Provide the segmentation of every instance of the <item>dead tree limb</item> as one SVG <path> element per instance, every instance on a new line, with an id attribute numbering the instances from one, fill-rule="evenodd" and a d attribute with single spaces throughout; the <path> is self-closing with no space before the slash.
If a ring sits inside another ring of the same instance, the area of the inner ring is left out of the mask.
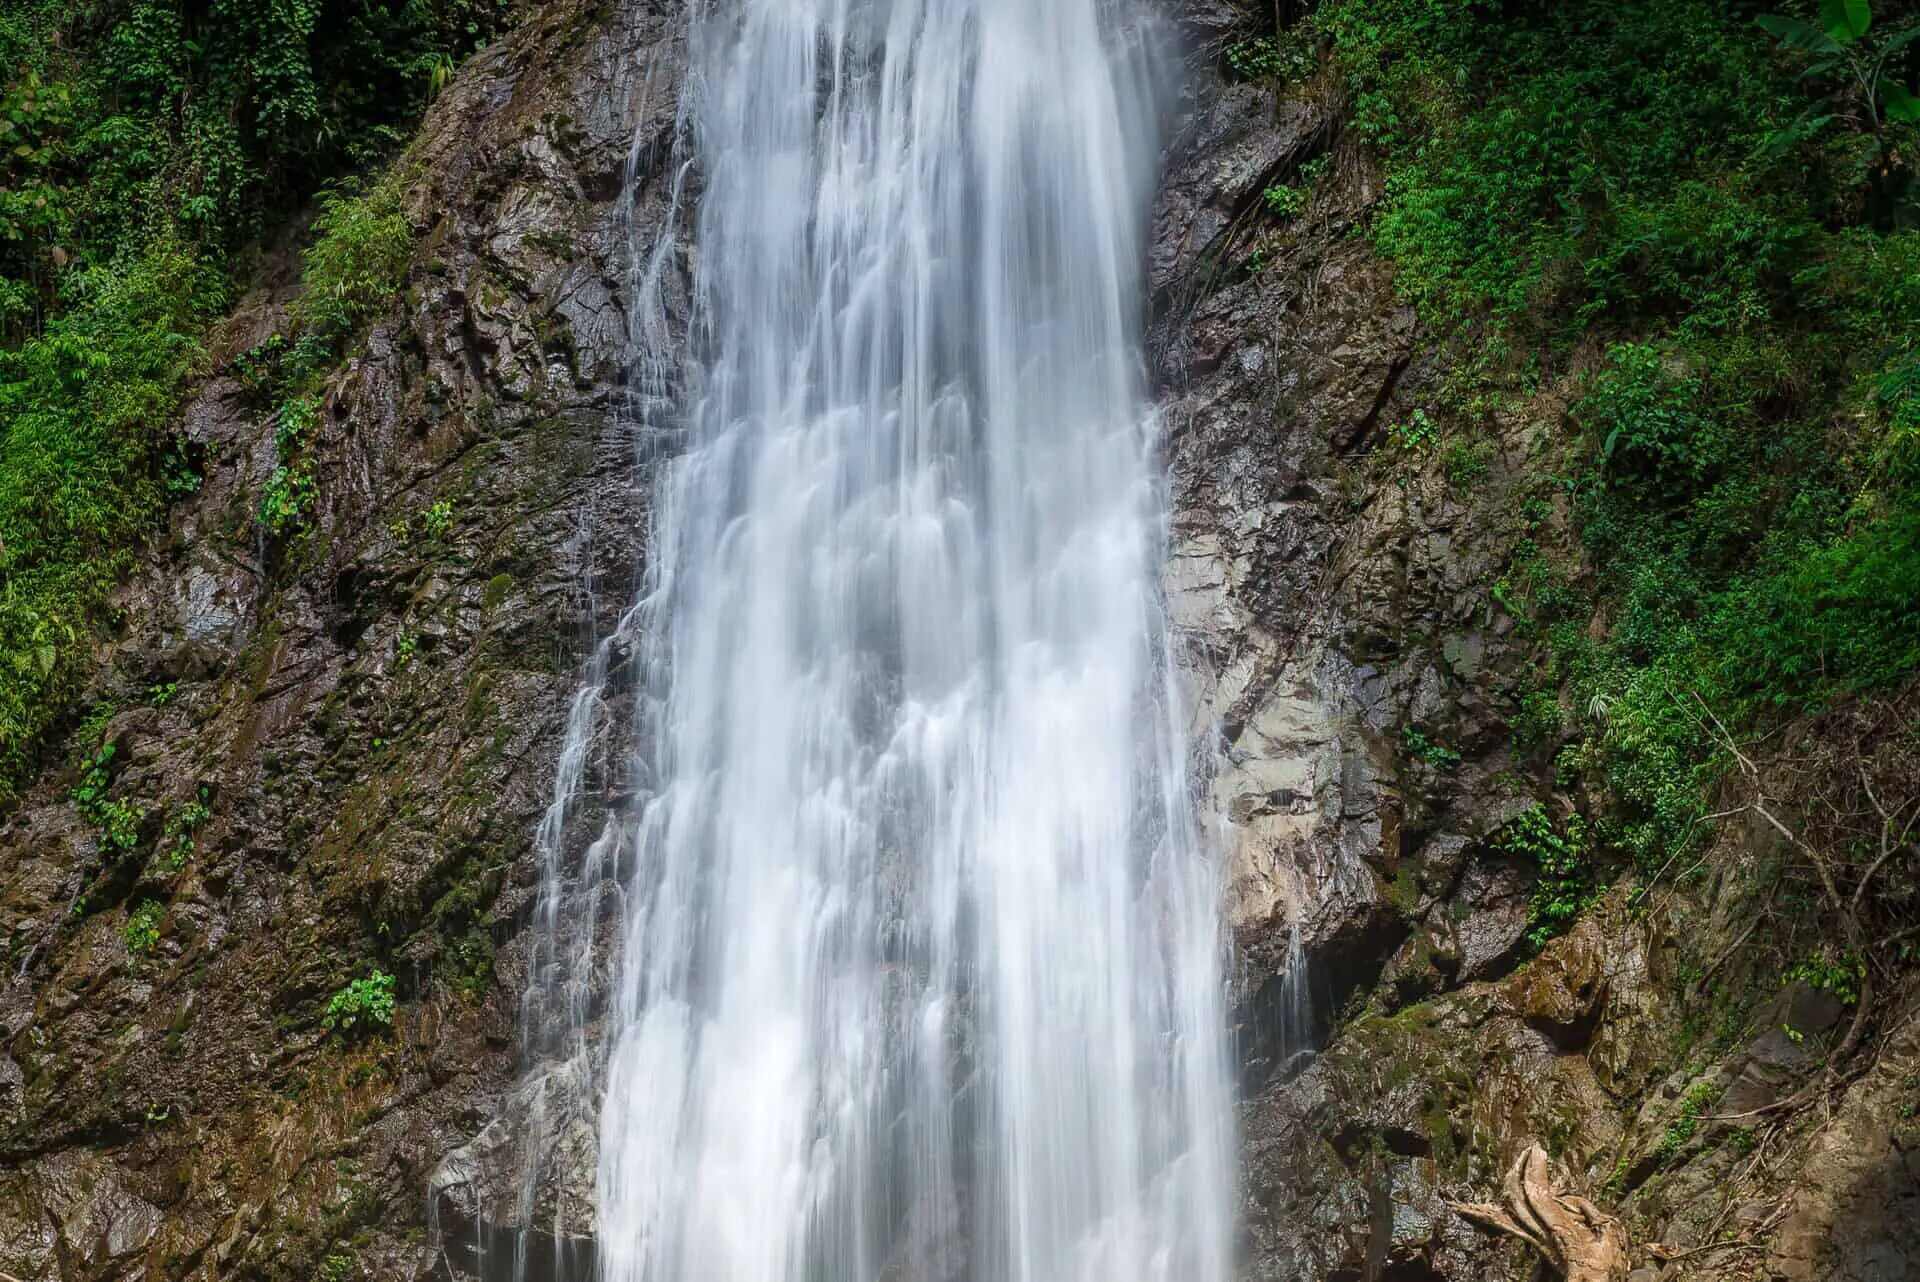
<path id="1" fill-rule="evenodd" d="M 1629 1270 L 1629 1242 L 1623 1226 L 1583 1197 L 1554 1190 L 1546 1153 L 1537 1145 L 1529 1147 L 1514 1163 L 1503 1184 L 1500 1203 L 1448 1203 L 1455 1212 L 1483 1228 L 1518 1238 L 1528 1243 L 1569 1282 L 1623 1282 Z"/>

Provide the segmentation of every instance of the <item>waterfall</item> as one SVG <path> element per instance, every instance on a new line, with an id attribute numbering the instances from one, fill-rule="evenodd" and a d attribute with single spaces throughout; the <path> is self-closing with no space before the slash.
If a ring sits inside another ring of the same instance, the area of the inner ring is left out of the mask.
<path id="1" fill-rule="evenodd" d="M 1145 224 L 1160 136 L 1158 93 L 1169 32 L 1128 0 L 698 0 L 691 21 L 684 160 L 697 185 L 693 358 L 670 422 L 648 421 L 684 447 L 657 472 L 647 579 L 620 635 L 603 646 L 573 710 L 557 801 L 540 838 L 547 880 L 530 1026 L 598 1027 L 597 1272 L 609 1282 L 1219 1282 L 1229 1275 L 1233 1183 L 1216 872 L 1196 804 L 1159 581 L 1166 499 L 1138 354 Z M 566 853 L 593 723 L 606 714 L 610 668 L 636 673 L 620 802 L 587 848 Z"/>

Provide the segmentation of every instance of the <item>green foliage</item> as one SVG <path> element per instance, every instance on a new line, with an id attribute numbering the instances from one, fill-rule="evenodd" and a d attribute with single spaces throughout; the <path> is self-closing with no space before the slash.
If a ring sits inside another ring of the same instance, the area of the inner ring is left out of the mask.
<path id="1" fill-rule="evenodd" d="M 427 508 L 421 518 L 423 530 L 429 539 L 436 541 L 443 540 L 452 529 L 455 514 L 453 503 L 449 500 L 439 500 Z"/>
<path id="2" fill-rule="evenodd" d="M 1416 408 L 1406 420 L 1390 425 L 1386 431 L 1392 447 L 1403 453 L 1419 452 L 1429 447 L 1438 439 L 1439 429 L 1425 410 Z"/>
<path id="3" fill-rule="evenodd" d="M 1246 36 L 1227 45 L 1225 52 L 1227 67 L 1234 77 L 1241 80 L 1273 80 L 1294 81 L 1305 79 L 1316 69 L 1318 58 L 1310 33 L 1284 33 L 1280 36 L 1260 35 Z"/>
<path id="4" fill-rule="evenodd" d="M 1722 1088 L 1711 1079 L 1703 1079 L 1690 1086 L 1682 1098 L 1679 1114 L 1663 1134 L 1653 1153 L 1656 1162 L 1665 1163 L 1675 1156 L 1696 1135 L 1701 1117 L 1720 1099 Z"/>
<path id="5" fill-rule="evenodd" d="M 64 0 L 22 0 L 0 15 L 0 806 L 10 799 L 42 739 L 69 709 L 93 666 L 93 637 L 112 619 L 106 602 L 168 502 L 198 490 L 193 454 L 171 435 L 170 422 L 200 358 L 200 335 L 226 305 L 235 250 L 259 235 L 268 215 L 306 200 L 342 173 L 388 153 L 456 59 L 501 25 L 501 0 L 361 3 L 356 0 L 117 0 L 103 7 Z M 397 285 L 412 234 L 400 212 L 401 179 L 362 186 L 340 181 L 323 192 L 301 321 L 307 332 L 286 359 L 290 395 L 313 390 L 305 380 Z M 310 460 L 286 452 L 262 502 L 262 520 L 274 533 L 296 529 L 315 496 Z"/>
<path id="6" fill-rule="evenodd" d="M 194 335 L 222 298 L 216 283 L 178 243 L 161 241 L 119 263 L 69 275 L 64 286 L 68 309 L 49 321 L 43 333 L 12 349 L 0 350 L 0 673 L 0 802 L 28 762 L 31 746 L 62 712 L 91 668 L 91 638 L 106 596 L 131 562 L 134 538 L 149 525 L 165 498 L 155 466 L 179 387 L 199 358 Z"/>
<path id="7" fill-rule="evenodd" d="M 1886 161 L 1892 140 L 1885 136 L 1886 123 L 1920 124 L 1920 100 L 1911 93 L 1900 72 L 1908 48 L 1920 35 L 1920 25 L 1911 20 L 1881 29 L 1868 39 L 1873 17 L 1868 0 L 1822 0 L 1818 23 L 1777 14 L 1758 17 L 1757 24 L 1788 47 L 1810 56 L 1802 78 L 1829 86 L 1828 96 L 1810 105 L 1792 124 L 1773 136 L 1774 145 L 1783 149 L 1817 136 L 1837 119 L 1863 117 L 1873 138 L 1872 155 Z"/>
<path id="8" fill-rule="evenodd" d="M 113 781 L 113 764 L 118 751 L 113 743 L 106 743 L 83 762 L 79 780 L 71 791 L 70 797 L 79 813 L 98 830 L 102 852 L 111 859 L 132 853 L 139 846 L 139 829 L 145 818 L 145 813 L 129 802 L 109 796 Z"/>
<path id="9" fill-rule="evenodd" d="M 1723 438 L 1732 415 L 1723 408 L 1716 413 L 1698 382 L 1667 370 L 1658 349 L 1644 344 L 1622 343 L 1609 350 L 1607 366 L 1589 383 L 1586 395 L 1573 407 L 1573 418 L 1597 441 L 1599 466 L 1612 483 L 1646 482 L 1655 492 L 1670 495 L 1693 493 L 1727 462 L 1730 448 Z"/>
<path id="10" fill-rule="evenodd" d="M 391 1027 L 395 1008 L 395 978 L 383 970 L 376 969 L 370 976 L 353 980 L 330 998 L 322 1019 L 322 1027 L 344 1035 L 370 1032 L 376 1027 Z"/>
<path id="11" fill-rule="evenodd" d="M 389 153 L 459 57 L 500 26 L 505 6 L 496 0 L 435 0 L 434 4 L 337 0 L 122 0 L 103 9 L 62 0 L 23 0 L 0 28 L 0 65 L 7 77 L 0 98 L 0 275 L 32 304 L 51 305 L 66 264 L 101 265 L 160 226 L 213 250 L 233 248 L 256 233 L 265 214 L 304 198 L 325 180 Z"/>
<path id="12" fill-rule="evenodd" d="M 1448 447 L 1443 460 L 1443 468 L 1449 484 L 1454 490 L 1469 491 L 1486 478 L 1490 468 L 1488 447 L 1482 442 L 1457 441 Z"/>
<path id="13" fill-rule="evenodd" d="M 314 223 L 317 239 L 304 258 L 303 292 L 294 309 L 294 321 L 300 329 L 324 342 L 337 343 L 377 311 L 388 306 L 401 283 L 413 250 L 414 232 L 403 206 L 410 171 L 398 166 L 372 184 L 345 183 L 320 194 L 320 212 Z"/>
<path id="14" fill-rule="evenodd" d="M 277 462 L 262 494 L 259 519 L 269 537 L 286 537 L 301 528 L 318 494 L 315 451 L 323 402 L 320 392 L 327 371 L 365 321 L 392 301 L 410 261 L 415 234 L 402 206 L 411 170 L 396 165 L 371 184 L 347 183 L 321 194 L 316 239 L 303 258 L 303 292 L 291 312 L 298 338 L 291 342 L 279 334 L 244 356 L 243 377 L 256 392 L 279 398 L 274 420 Z M 435 506 L 443 525 L 452 518 L 449 504 Z"/>
<path id="15" fill-rule="evenodd" d="M 1403 741 L 1407 752 L 1413 757 L 1438 770 L 1449 770 L 1459 765 L 1462 759 L 1457 751 L 1431 740 L 1421 731 L 1409 725 L 1403 732 Z"/>
<path id="16" fill-rule="evenodd" d="M 1597 834 L 1652 872 L 1670 867 L 1706 833 L 1706 798 L 1739 739 L 1840 698 L 1895 686 L 1920 667 L 1920 225 L 1920 128 L 1905 107 L 1920 64 L 1920 26 L 1907 6 L 1812 0 L 1756 23 L 1754 9 L 1717 0 L 1511 7 L 1478 0 L 1328 0 L 1312 17 L 1352 103 L 1354 130 L 1386 164 L 1386 195 L 1371 226 L 1375 245 L 1396 262 L 1398 286 L 1463 353 L 1482 400 L 1527 390 L 1597 339 L 1602 357 L 1577 384 L 1561 464 L 1592 586 L 1578 590 L 1540 556 L 1518 556 L 1492 595 L 1540 646 L 1540 685 L 1514 726 L 1522 744 L 1562 733 L 1554 691 L 1587 714 L 1558 762 L 1569 787 L 1599 784 L 1614 801 Z M 1410 424 L 1389 432 L 1402 450 L 1433 440 Z"/>
<path id="17" fill-rule="evenodd" d="M 1527 943 L 1535 952 L 1567 929 L 1598 895 L 1588 854 L 1586 827 L 1578 816 L 1571 816 L 1563 829 L 1557 827 L 1541 806 L 1536 805 L 1512 819 L 1493 840 L 1492 846 L 1503 853 L 1536 864 L 1540 871 L 1529 903 Z"/>
<path id="18" fill-rule="evenodd" d="M 298 395 L 280 405 L 275 416 L 275 440 L 278 460 L 261 499 L 260 521 L 270 536 L 281 536 L 298 527 L 316 495 L 317 487 L 311 455 L 315 426 L 319 418 L 320 400 L 316 395 Z"/>
<path id="19" fill-rule="evenodd" d="M 1268 212 L 1278 218 L 1290 219 L 1304 211 L 1310 197 L 1310 191 L 1304 187 L 1284 184 L 1275 184 L 1264 189 L 1262 196 Z"/>
<path id="20" fill-rule="evenodd" d="M 191 858 L 196 846 L 194 834 L 212 815 L 208 790 L 204 787 L 197 790 L 194 798 L 174 808 L 168 816 L 163 832 L 160 848 L 169 868 L 174 871 L 182 869 Z"/>
<path id="21" fill-rule="evenodd" d="M 147 900 L 137 905 L 129 914 L 122 934 L 129 952 L 135 955 L 142 955 L 151 952 L 159 942 L 161 924 L 165 915 L 165 907 L 157 901 Z"/>
<path id="22" fill-rule="evenodd" d="M 1866 973 L 1864 961 L 1850 951 L 1834 954 L 1823 951 L 1805 957 L 1786 972 L 1786 979 L 1804 983 L 1810 987 L 1831 994 L 1845 1006 L 1853 1006 L 1858 1003 L 1861 985 Z"/>
<path id="23" fill-rule="evenodd" d="M 1533 690 L 1523 696 L 1518 713 L 1514 719 L 1512 727 L 1514 741 L 1521 749 L 1529 751 L 1550 744 L 1560 733 L 1563 722 L 1559 699 L 1556 692 L 1549 690 Z"/>
<path id="24" fill-rule="evenodd" d="M 1311 200 L 1315 188 L 1329 168 L 1329 158 L 1323 154 L 1303 164 L 1300 168 L 1297 182 L 1293 184 L 1275 184 L 1263 189 L 1262 198 L 1268 212 L 1277 218 L 1290 219 L 1305 211 Z"/>

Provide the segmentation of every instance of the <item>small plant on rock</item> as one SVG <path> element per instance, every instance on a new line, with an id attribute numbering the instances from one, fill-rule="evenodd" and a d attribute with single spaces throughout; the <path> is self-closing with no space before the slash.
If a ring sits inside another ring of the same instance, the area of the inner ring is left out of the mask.
<path id="1" fill-rule="evenodd" d="M 1669 1126 L 1654 1151 L 1656 1161 L 1663 1163 L 1675 1156 L 1696 1134 L 1702 1115 L 1720 1099 L 1722 1089 L 1719 1083 L 1711 1079 L 1702 1079 L 1691 1086 L 1683 1096 L 1679 1116 Z"/>
<path id="2" fill-rule="evenodd" d="M 1429 739 L 1423 732 L 1413 727 L 1407 727 L 1403 733 L 1403 742 L 1409 755 L 1438 770 L 1448 770 L 1459 765 L 1462 759 L 1458 751 Z"/>
<path id="3" fill-rule="evenodd" d="M 1431 446 L 1438 438 L 1439 428 L 1424 409 L 1414 409 L 1405 421 L 1391 425 L 1388 429 L 1389 441 L 1395 449 L 1407 453 L 1423 450 Z"/>
<path id="4" fill-rule="evenodd" d="M 164 907 L 158 901 L 146 900 L 133 909 L 123 930 L 123 936 L 130 954 L 143 955 L 151 952 L 159 943 L 161 923 L 165 913 Z"/>
<path id="5" fill-rule="evenodd" d="M 428 538 L 437 541 L 445 538 L 453 526 L 455 511 L 453 501 L 443 499 L 429 506 L 421 517 L 422 527 Z"/>
<path id="6" fill-rule="evenodd" d="M 1489 468 L 1488 449 L 1482 442 L 1457 442 L 1446 450 L 1444 464 L 1445 472 L 1450 486 L 1457 490 L 1470 490 L 1488 475 Z"/>
<path id="7" fill-rule="evenodd" d="M 1807 957 L 1786 972 L 1787 980 L 1801 982 L 1813 989 L 1833 995 L 1843 1006 L 1852 1007 L 1858 1003 L 1861 983 L 1865 976 L 1865 966 L 1857 955 L 1849 951 L 1832 954 L 1824 950 Z"/>
<path id="8" fill-rule="evenodd" d="M 321 402 L 317 395 L 294 396 L 281 404 L 275 415 L 275 440 L 279 463 L 270 477 L 261 503 L 260 520 L 270 535 L 278 536 L 289 532 L 301 524 L 317 493 L 310 447 L 319 417 Z"/>
<path id="9" fill-rule="evenodd" d="M 395 979 L 390 973 L 376 969 L 370 976 L 352 981 L 331 996 L 322 1020 L 323 1028 L 346 1035 L 369 1032 L 375 1027 L 391 1027 L 395 1008 Z"/>
<path id="10" fill-rule="evenodd" d="M 1541 806 L 1535 805 L 1511 821 L 1494 840 L 1496 850 L 1535 863 L 1540 870 L 1529 906 L 1527 943 L 1535 951 L 1566 930 L 1597 897 L 1588 866 L 1586 828 L 1578 816 L 1569 817 L 1563 829 L 1557 828 Z"/>
<path id="11" fill-rule="evenodd" d="M 131 853 L 139 844 L 139 827 L 145 816 L 143 811 L 127 801 L 113 799 L 108 795 L 112 782 L 112 766 L 117 750 L 113 743 L 105 743 L 83 763 L 81 778 L 69 794 L 78 812 L 96 828 L 100 834 L 102 851 L 112 859 Z"/>
<path id="12" fill-rule="evenodd" d="M 199 788 L 193 799 L 175 808 L 168 818 L 162 835 L 161 850 L 170 869 L 177 872 L 185 866 L 195 849 L 194 832 L 212 816 L 207 788 Z"/>

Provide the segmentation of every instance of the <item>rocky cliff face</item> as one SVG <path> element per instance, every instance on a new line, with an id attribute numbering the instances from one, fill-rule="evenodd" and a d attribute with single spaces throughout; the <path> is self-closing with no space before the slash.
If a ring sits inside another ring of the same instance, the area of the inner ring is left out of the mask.
<path id="1" fill-rule="evenodd" d="M 1736 971 L 1750 927 L 1737 886 L 1750 869 L 1780 856 L 1783 836 L 1752 818 L 1721 837 L 1704 890 L 1619 887 L 1538 952 L 1529 938 L 1539 867 L 1503 835 L 1534 806 L 1555 821 L 1575 811 L 1547 768 L 1514 748 L 1530 639 L 1495 585 L 1543 545 L 1578 560 L 1564 495 L 1549 483 L 1567 388 L 1486 413 L 1467 451 L 1405 448 L 1449 373 L 1447 351 L 1395 295 L 1389 270 L 1356 234 L 1382 193 L 1366 151 L 1343 137 L 1340 88 L 1326 79 L 1289 90 L 1222 80 L 1205 57 L 1233 37 L 1240 14 L 1197 4 L 1188 11 L 1198 54 L 1156 213 L 1151 354 L 1162 390 L 1175 507 L 1168 594 L 1187 639 L 1201 719 L 1223 735 L 1215 798 L 1229 817 L 1227 905 L 1238 945 L 1243 1086 L 1243 1274 L 1253 1279 L 1469 1279 L 1534 1276 L 1530 1251 L 1474 1230 L 1449 1204 L 1485 1196 L 1529 1144 L 1544 1144 L 1570 1184 L 1622 1216 L 1637 1245 L 1635 1282 L 1664 1278 L 1896 1278 L 1918 1267 L 1906 1214 L 1920 1190 L 1904 1158 L 1913 1112 L 1911 994 L 1895 994 L 1881 1060 L 1847 1091 L 1819 1092 L 1832 1121 L 1766 1119 L 1819 1070 L 1846 1014 L 1828 994 L 1752 976 L 1754 1011 L 1703 1010 L 1703 957 Z M 1277 183 L 1312 191 L 1301 212 L 1276 218 L 1262 194 Z M 1845 726 L 1810 725 L 1782 737 L 1856 742 Z M 1884 720 L 1914 725 L 1912 691 Z M 1911 762 L 1912 747 L 1886 742 L 1887 762 Z"/>
<path id="2" fill-rule="evenodd" d="M 252 517 L 273 462 L 271 429 L 235 358 L 279 329 L 296 281 L 267 279 L 235 316 L 187 421 L 208 478 L 123 594 L 121 635 L 101 656 L 96 718 L 0 827 L 0 1271 L 25 1279 L 448 1278 L 490 1273 L 485 1251 L 590 1254 L 591 1135 L 552 1070 L 515 1057 L 536 874 L 530 839 L 551 794 L 560 727 L 590 639 L 609 632 L 638 572 L 651 443 L 634 438 L 622 363 L 635 324 L 675 325 L 684 263 L 668 261 L 663 314 L 635 315 L 628 270 L 666 225 L 682 51 L 677 3 L 551 4 L 461 72 L 409 153 L 419 248 L 404 294 L 328 384 L 317 512 L 300 537 L 263 545 Z M 1895 1278 L 1913 1261 L 1911 1131 L 1920 1046 L 1909 1026 L 1834 1104 L 1829 1126 L 1765 1137 L 1711 1114 L 1764 1107 L 1807 1075 L 1815 1040 L 1842 1016 L 1805 989 L 1780 994 L 1782 1034 L 1702 1050 L 1683 1014 L 1674 933 L 1735 930 L 1704 903 L 1618 891 L 1530 960 L 1528 907 L 1537 871 L 1492 838 L 1532 805 L 1571 806 L 1510 751 L 1513 686 L 1526 643 L 1488 593 L 1521 541 L 1565 538 L 1565 512 L 1535 496 L 1554 398 L 1489 415 L 1468 486 L 1438 458 L 1396 453 L 1389 440 L 1448 371 L 1355 229 L 1379 191 L 1365 154 L 1342 138 L 1339 94 L 1228 83 L 1213 56 L 1238 14 L 1197 0 L 1184 13 L 1195 50 L 1155 214 L 1149 360 L 1161 394 L 1174 509 L 1168 594 L 1189 655 L 1197 720 L 1221 730 L 1216 799 L 1230 818 L 1227 895 L 1238 946 L 1246 1277 L 1256 1279 L 1525 1277 L 1525 1252 L 1471 1230 L 1445 1202 L 1488 1185 L 1525 1144 L 1546 1143 L 1567 1176 L 1675 1253 L 1745 1234 L 1743 1246 L 1648 1263 L 1670 1277 Z M 320 1026 L 330 994 L 377 962 L 399 980 L 392 1036 L 354 1041 Z M 124 858 L 72 800 L 89 778 L 138 818 L 138 854 Z M 531 1191 L 518 1184 L 520 1117 L 538 1101 L 562 1153 Z M 1325 175 L 1295 218 L 1271 218 L 1261 193 L 1323 158 Z M 104 737 L 116 749 L 101 776 L 80 760 Z M 1767 832 L 1732 835 L 1763 854 Z"/>
<path id="3" fill-rule="evenodd" d="M 138 818 L 138 853 L 120 857 L 72 804 L 79 769 L 55 762 L 0 832 L 0 933 L 7 962 L 0 1021 L 0 1271 L 21 1278 L 413 1278 L 436 1267 L 426 1218 L 428 1177 L 440 1157 L 479 1130 L 514 1076 L 521 938 L 535 882 L 528 844 L 550 790 L 557 733 L 586 643 L 624 603 L 636 572 L 645 475 L 622 407 L 629 227 L 660 221 L 668 192 L 650 165 L 669 139 L 677 110 L 678 4 L 551 4 L 461 72 L 408 152 L 418 253 L 404 292 L 327 385 L 316 507 L 303 534 L 263 545 L 252 517 L 274 458 L 268 414 L 250 398 L 237 357 L 282 327 L 293 281 L 264 281 L 227 326 L 185 428 L 205 460 L 206 480 L 122 595 L 123 631 L 101 657 L 97 705 L 114 710 L 69 749 L 91 754 L 97 731 L 112 745 L 110 796 Z M 390 1040 L 346 1042 L 320 1027 L 330 994 L 377 963 L 396 976 L 399 1004 Z M 143 906 L 151 936 L 127 927 Z"/>

